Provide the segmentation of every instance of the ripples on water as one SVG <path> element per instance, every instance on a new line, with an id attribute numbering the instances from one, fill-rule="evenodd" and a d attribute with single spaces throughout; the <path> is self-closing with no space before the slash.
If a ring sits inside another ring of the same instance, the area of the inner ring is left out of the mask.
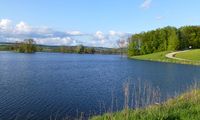
<path id="1" fill-rule="evenodd" d="M 147 81 L 154 86 L 159 86 L 162 95 L 165 96 L 173 93 L 176 91 L 182 91 L 194 81 L 200 79 L 200 67 L 187 65 L 180 65 L 165 63 L 161 63 L 141 61 L 129 60 L 116 55 L 84 55 L 70 54 L 48 53 L 25 54 L 6 52 L 0 52 L 0 119 L 5 120 L 11 120 L 16 118 L 19 120 L 23 120 L 27 119 L 32 120 L 48 120 L 52 117 L 62 118 L 65 116 L 72 117 L 76 117 L 78 113 L 83 112 L 87 115 L 92 114 L 98 114 L 104 112 L 104 110 L 110 108 L 113 93 L 118 102 L 118 109 L 123 108 L 123 83 L 128 80 L 134 83 L 139 79 L 142 81 Z"/>

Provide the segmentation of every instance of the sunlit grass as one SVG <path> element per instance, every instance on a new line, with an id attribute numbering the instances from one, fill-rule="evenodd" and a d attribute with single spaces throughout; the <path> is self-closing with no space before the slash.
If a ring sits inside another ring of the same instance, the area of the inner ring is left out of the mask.
<path id="1" fill-rule="evenodd" d="M 136 56 L 131 57 L 131 59 L 144 60 L 154 61 L 163 62 L 173 63 L 182 64 L 198 65 L 200 65 L 200 60 L 198 61 L 188 61 L 178 60 L 167 58 L 165 55 L 169 53 L 170 53 L 170 51 L 166 51 L 164 52 L 160 52 L 151 54 Z M 196 56 L 199 56 L 194 58 L 198 58 L 200 57 L 199 53 L 197 52 L 196 52 L 191 55 Z M 198 53 L 198 54 L 195 55 L 195 53 Z"/>
<path id="2" fill-rule="evenodd" d="M 195 49 L 197 50 L 193 50 L 189 51 L 176 54 L 176 57 L 180 58 L 185 59 L 196 61 L 200 61 L 200 49 Z"/>

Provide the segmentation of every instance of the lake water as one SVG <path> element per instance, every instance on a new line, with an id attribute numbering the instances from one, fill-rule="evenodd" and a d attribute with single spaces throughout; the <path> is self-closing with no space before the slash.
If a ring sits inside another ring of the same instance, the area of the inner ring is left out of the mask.
<path id="1" fill-rule="evenodd" d="M 109 108 L 112 100 L 112 96 L 116 97 L 118 101 L 118 109 L 121 109 L 123 105 L 123 84 L 127 81 L 131 81 L 133 83 L 139 80 L 142 82 L 146 81 L 153 86 L 159 86 L 162 95 L 164 96 L 172 94 L 177 91 L 183 91 L 195 81 L 200 80 L 200 67 L 187 65 L 181 65 L 166 63 L 161 63 L 144 61 L 130 60 L 126 58 L 122 58 L 117 55 L 85 55 L 71 54 L 49 53 L 24 54 L 8 52 L 0 52 L 0 120 L 10 120 L 14 119 L 21 120 L 48 120 L 55 117 L 60 118 L 66 116 L 71 117 L 75 117 L 83 111 L 86 115 L 97 113 L 95 114 L 99 114 Z"/>

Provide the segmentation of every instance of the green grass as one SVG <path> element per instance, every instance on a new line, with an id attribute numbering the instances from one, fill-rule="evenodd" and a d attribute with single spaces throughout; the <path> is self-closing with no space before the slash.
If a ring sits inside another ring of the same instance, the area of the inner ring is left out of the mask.
<path id="1" fill-rule="evenodd" d="M 138 60 L 142 59 L 140 60 L 146 60 L 159 61 L 165 60 L 169 59 L 164 56 L 169 53 L 171 52 L 159 52 L 157 53 L 150 54 L 137 56 L 130 57 L 134 59 L 140 59 Z"/>
<path id="2" fill-rule="evenodd" d="M 200 49 L 195 49 L 197 50 L 193 50 L 181 53 L 177 54 L 176 53 L 176 57 L 190 60 L 196 61 L 200 61 Z"/>
<path id="3" fill-rule="evenodd" d="M 131 57 L 131 59 L 144 60 L 152 61 L 165 62 L 173 63 L 182 64 L 198 65 L 200 65 L 200 61 L 186 61 L 171 59 L 164 56 L 169 53 L 170 53 L 170 51 L 166 51 L 164 52 L 160 52 L 151 54 L 136 56 Z M 196 56 L 200 54 L 194 55 L 193 53 L 193 56 Z"/>
<path id="4" fill-rule="evenodd" d="M 126 110 L 116 113 L 109 113 L 105 114 L 102 116 L 97 116 L 90 119 L 93 120 L 200 120 L 200 90 L 194 90 L 194 91 L 186 93 L 176 98 L 172 99 L 169 100 L 162 104 L 158 105 L 154 105 L 146 107 L 147 108 L 132 110 Z"/>

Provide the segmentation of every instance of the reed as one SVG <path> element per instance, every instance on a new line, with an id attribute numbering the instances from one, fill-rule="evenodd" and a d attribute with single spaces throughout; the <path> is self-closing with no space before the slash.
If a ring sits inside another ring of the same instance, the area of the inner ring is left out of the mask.
<path id="1" fill-rule="evenodd" d="M 180 95 L 180 92 L 175 92 L 173 96 L 168 96 L 166 100 L 162 102 L 160 98 L 161 98 L 160 89 L 157 87 L 153 87 L 149 84 L 146 82 L 142 83 L 144 82 L 139 81 L 138 83 L 133 86 L 132 92 L 131 94 L 130 88 L 131 85 L 128 83 L 125 84 L 124 91 L 125 100 L 124 105 L 125 106 L 123 111 L 121 112 L 113 113 L 112 115 L 112 119 L 106 114 L 102 116 L 93 117 L 92 120 L 190 120 L 190 119 L 195 120 L 199 120 L 200 116 L 200 84 L 198 81 L 194 81 L 194 83 L 188 87 L 184 94 Z M 130 99 L 129 96 L 131 96 L 131 105 L 133 107 L 127 106 L 129 104 L 127 99 Z M 134 108 L 133 104 L 135 104 Z"/>

